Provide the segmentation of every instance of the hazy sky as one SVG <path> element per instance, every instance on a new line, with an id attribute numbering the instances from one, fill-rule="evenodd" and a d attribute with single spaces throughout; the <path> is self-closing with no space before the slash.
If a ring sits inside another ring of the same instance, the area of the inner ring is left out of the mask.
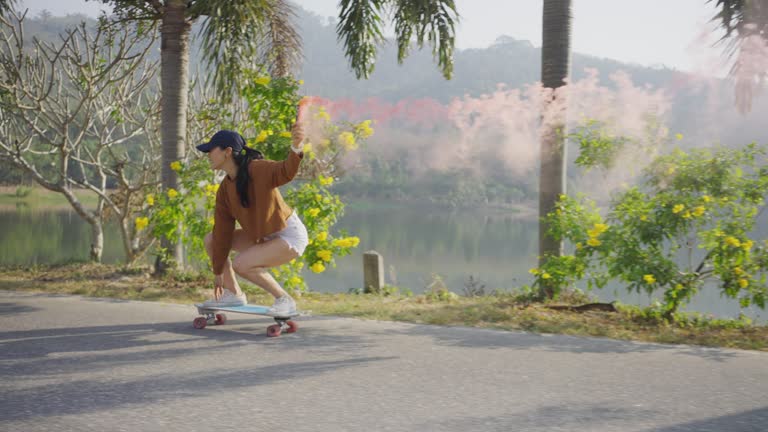
<path id="1" fill-rule="evenodd" d="M 712 34 L 710 25 L 706 25 L 715 12 L 713 3 L 701 0 L 573 0 L 573 50 L 582 53 L 650 66 L 665 66 L 685 70 L 711 73 L 715 63 L 719 61 L 720 47 L 710 47 L 720 34 Z M 457 44 L 458 48 L 486 47 L 500 35 L 529 40 L 536 46 L 541 46 L 542 0 L 456 0 L 457 7 L 462 18 L 458 29 Z M 103 5 L 98 2 L 81 0 L 22 0 L 22 4 L 34 14 L 45 8 L 57 15 L 80 12 L 95 16 Z M 322 16 L 336 16 L 338 0 L 295 0 L 303 7 Z"/>

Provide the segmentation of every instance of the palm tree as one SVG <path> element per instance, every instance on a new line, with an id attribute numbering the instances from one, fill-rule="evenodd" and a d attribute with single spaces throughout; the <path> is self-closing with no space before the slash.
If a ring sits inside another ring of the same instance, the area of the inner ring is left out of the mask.
<path id="1" fill-rule="evenodd" d="M 735 92 L 737 109 L 743 113 L 751 111 L 752 97 L 756 92 L 756 87 L 764 82 L 766 73 L 765 66 L 766 57 L 768 53 L 768 0 L 718 0 L 715 7 L 719 9 L 713 20 L 720 22 L 721 27 L 727 32 L 721 41 L 727 41 L 726 54 L 730 57 L 736 54 L 736 60 L 730 72 L 736 81 Z M 710 3 L 715 0 L 706 0 Z"/>
<path id="2" fill-rule="evenodd" d="M 547 235 L 548 227 L 545 216 L 553 210 L 560 195 L 565 193 L 565 157 L 566 151 L 563 131 L 565 125 L 564 110 L 562 114 L 554 117 L 547 115 L 543 121 L 540 151 L 539 214 L 539 266 L 541 267 L 552 257 L 559 257 L 562 253 L 562 243 Z M 547 95 L 543 109 L 547 113 L 547 107 L 555 103 L 564 105 L 564 101 L 555 99 L 565 97 L 564 93 L 554 91 L 564 85 L 570 71 L 570 46 L 572 13 L 571 0 L 544 0 L 543 7 L 542 60 L 542 83 Z M 541 287 L 541 296 L 551 299 L 555 293 L 555 287 L 545 282 Z"/>
<path id="3" fill-rule="evenodd" d="M 238 80 L 243 70 L 264 66 L 274 75 L 285 75 L 299 59 L 301 42 L 293 22 L 294 10 L 288 0 L 98 0 L 113 6 L 116 20 L 161 21 L 161 80 L 163 100 L 161 109 L 162 163 L 161 181 L 166 190 L 177 186 L 177 175 L 170 167 L 170 163 L 184 156 L 186 131 L 190 29 L 193 22 L 201 18 L 205 19 L 201 30 L 203 58 L 213 72 L 213 82 L 223 101 L 227 101 L 236 89 Z M 357 77 L 368 77 L 374 68 L 377 46 L 382 40 L 383 15 L 390 14 L 394 22 L 398 47 L 398 60 L 402 62 L 407 55 L 413 37 L 420 48 L 428 41 L 445 77 L 450 78 L 453 66 L 454 26 L 458 19 L 454 0 L 341 0 L 337 33 L 345 48 L 346 54 Z M 181 262 L 181 249 L 177 245 L 174 255 L 177 262 Z M 158 263 L 158 270 L 163 270 L 162 264 Z"/>

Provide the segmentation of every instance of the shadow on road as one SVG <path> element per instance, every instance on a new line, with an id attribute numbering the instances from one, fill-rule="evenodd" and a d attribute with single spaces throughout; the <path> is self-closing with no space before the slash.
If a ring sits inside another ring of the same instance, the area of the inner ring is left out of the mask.
<path id="1" fill-rule="evenodd" d="M 2 302 L 0 305 L 0 315 L 9 315 L 26 313 L 33 312 L 41 310 L 40 308 L 36 308 L 31 306 L 18 303 L 6 302 Z"/>
<path id="2" fill-rule="evenodd" d="M 82 379 L 55 385 L 42 385 L 0 393 L 0 421 L 15 421 L 36 418 L 89 413 L 129 407 L 136 404 L 145 405 L 160 401 L 188 399 L 210 395 L 211 392 L 225 394 L 244 388 L 293 380 L 348 368 L 362 366 L 370 363 L 390 359 L 385 357 L 362 357 L 331 361 L 317 361 L 274 365 L 244 369 L 232 369 L 212 368 L 205 373 L 195 372 L 193 376 L 177 374 L 147 375 L 139 379 L 128 378 L 124 380 L 110 379 Z"/>
<path id="3" fill-rule="evenodd" d="M 630 428 L 636 431 L 638 424 L 659 422 L 659 415 L 668 415 L 645 409 L 630 409 L 618 406 L 614 407 L 602 405 L 586 405 L 582 406 L 543 406 L 530 411 L 514 413 L 505 416 L 491 417 L 456 418 L 440 422 L 439 430 L 480 430 L 488 432 L 522 430 L 526 431 L 575 430 L 620 430 Z M 723 416 L 672 425 L 667 427 L 648 429 L 649 432 L 764 432 L 768 423 L 768 407 Z M 436 424 L 422 424 L 418 429 L 423 430 L 435 429 Z M 661 422 L 667 422 L 663 418 Z"/>

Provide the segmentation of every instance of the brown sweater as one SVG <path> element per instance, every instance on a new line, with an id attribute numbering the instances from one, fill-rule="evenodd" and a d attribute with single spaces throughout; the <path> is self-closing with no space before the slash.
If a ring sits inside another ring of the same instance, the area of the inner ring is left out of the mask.
<path id="1" fill-rule="evenodd" d="M 214 274 L 221 274 L 225 263 L 230 253 L 236 220 L 248 236 L 257 244 L 266 236 L 286 228 L 286 219 L 292 214 L 292 210 L 284 201 L 278 187 L 291 181 L 298 171 L 303 154 L 291 151 L 285 161 L 253 160 L 249 165 L 250 180 L 248 189 L 249 207 L 243 208 L 237 193 L 235 181 L 226 176 L 222 181 L 216 197 L 215 224 L 213 229 L 212 264 Z"/>

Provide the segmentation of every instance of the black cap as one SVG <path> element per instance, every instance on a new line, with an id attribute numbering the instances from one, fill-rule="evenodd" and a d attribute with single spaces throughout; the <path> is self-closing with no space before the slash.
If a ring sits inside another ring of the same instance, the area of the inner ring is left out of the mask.
<path id="1" fill-rule="evenodd" d="M 245 140 L 239 133 L 227 130 L 220 130 L 213 135 L 209 142 L 195 146 L 198 150 L 205 153 L 210 152 L 213 148 L 218 147 L 224 149 L 230 146 L 233 150 L 233 153 L 239 153 L 244 147 L 246 145 Z"/>

